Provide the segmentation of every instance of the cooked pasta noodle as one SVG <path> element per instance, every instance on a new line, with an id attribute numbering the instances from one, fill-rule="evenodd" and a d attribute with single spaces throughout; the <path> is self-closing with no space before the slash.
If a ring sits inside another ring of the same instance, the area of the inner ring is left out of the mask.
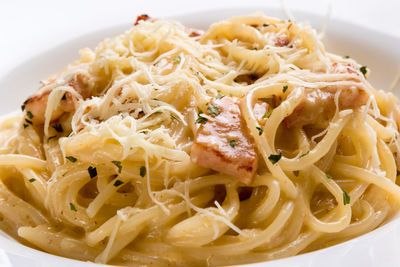
<path id="1" fill-rule="evenodd" d="M 399 166 L 399 127 L 400 115 L 397 98 L 392 93 L 375 90 L 366 79 L 370 71 L 353 60 L 326 52 L 314 29 L 308 25 L 257 15 L 235 17 L 213 24 L 205 32 L 186 28 L 176 21 L 150 19 L 142 15 L 134 27 L 123 34 L 100 43 L 95 50 L 83 49 L 79 60 L 43 82 L 38 92 L 23 104 L 23 112 L 4 117 L 0 123 L 0 228 L 23 243 L 56 255 L 108 264 L 173 266 L 243 264 L 286 257 L 336 244 L 368 232 L 390 219 L 399 208 L 400 189 L 396 183 Z"/>

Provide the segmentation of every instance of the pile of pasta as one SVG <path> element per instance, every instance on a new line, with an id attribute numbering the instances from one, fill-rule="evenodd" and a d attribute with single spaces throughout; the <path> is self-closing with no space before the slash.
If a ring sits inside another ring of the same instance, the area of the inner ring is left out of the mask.
<path id="1" fill-rule="evenodd" d="M 124 34 L 102 41 L 95 50 L 83 49 L 79 60 L 43 82 L 38 92 L 23 105 L 24 112 L 4 117 L 0 123 L 0 228 L 24 244 L 54 254 L 80 260 L 119 265 L 137 265 L 212 266 L 242 264 L 287 257 L 333 245 L 371 231 L 391 218 L 399 209 L 400 189 L 396 183 L 399 158 L 398 101 L 394 94 L 374 89 L 367 80 L 369 70 L 352 59 L 326 52 L 315 30 L 306 24 L 259 15 L 235 17 L 213 24 L 205 31 L 189 29 L 175 21 L 149 19 L 146 15 Z M 193 163 L 189 155 L 202 119 L 207 118 L 207 105 L 218 96 L 239 97 L 241 113 L 257 151 L 258 167 L 251 183 L 243 184 L 234 177 Z M 322 122 L 319 116 L 310 124 L 289 124 L 288 117 L 296 115 L 310 95 L 329 91 L 334 97 L 334 107 Z M 343 105 L 349 88 L 366 99 L 359 105 Z M 266 101 L 273 108 L 259 120 L 253 107 L 259 101 Z M 90 94 L 77 90 L 76 84 L 80 84 Z M 26 109 L 28 104 L 35 105 L 36 111 Z"/>

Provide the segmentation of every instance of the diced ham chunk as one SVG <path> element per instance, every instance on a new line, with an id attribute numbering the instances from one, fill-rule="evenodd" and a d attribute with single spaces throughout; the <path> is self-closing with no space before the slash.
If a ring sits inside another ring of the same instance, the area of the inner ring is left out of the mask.
<path id="1" fill-rule="evenodd" d="M 49 95 L 51 92 L 51 90 L 42 90 L 35 95 L 27 99 L 25 103 L 25 110 L 32 113 L 32 119 L 33 124 L 37 125 L 43 124 L 45 120 L 45 113 L 47 105 Z M 76 77 L 67 83 L 70 86 L 85 99 L 91 96 L 91 92 L 88 85 L 87 78 L 81 74 L 77 74 Z M 55 120 L 61 116 L 65 112 L 70 112 L 74 111 L 75 107 L 72 98 L 69 93 L 66 93 L 64 99 L 60 101 L 60 102 L 56 109 L 53 111 L 51 121 Z M 54 78 L 45 83 L 45 85 L 54 82 Z"/>
<path id="2" fill-rule="evenodd" d="M 240 181 L 246 184 L 250 184 L 257 168 L 257 156 L 254 143 L 248 133 L 247 127 L 241 116 L 241 112 L 239 106 L 239 99 L 235 97 L 230 97 L 226 96 L 220 99 L 214 99 L 210 104 L 219 108 L 219 113 L 200 126 L 194 143 L 191 150 L 191 160 L 195 163 L 201 166 L 234 176 Z"/>

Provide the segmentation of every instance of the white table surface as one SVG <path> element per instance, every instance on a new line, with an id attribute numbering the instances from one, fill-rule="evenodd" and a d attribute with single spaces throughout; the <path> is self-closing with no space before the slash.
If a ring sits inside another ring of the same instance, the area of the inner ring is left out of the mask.
<path id="1" fill-rule="evenodd" d="M 200 0 L 196 1 L 156 0 L 71 0 L 65 1 L 43 0 L 0 0 L 0 77 L 25 60 L 39 53 L 75 37 L 107 27 L 126 23 L 128 25 L 133 22 L 138 14 L 147 13 L 154 17 L 163 17 L 215 8 L 236 7 L 246 6 L 251 7 L 256 11 L 258 7 L 280 7 L 281 0 L 247 0 L 243 1 L 231 0 Z M 400 0 L 394 0 L 296 0 L 286 0 L 286 6 L 296 15 L 296 9 L 318 14 L 326 14 L 330 1 L 332 8 L 331 17 L 347 21 L 390 34 L 400 38 Z"/>

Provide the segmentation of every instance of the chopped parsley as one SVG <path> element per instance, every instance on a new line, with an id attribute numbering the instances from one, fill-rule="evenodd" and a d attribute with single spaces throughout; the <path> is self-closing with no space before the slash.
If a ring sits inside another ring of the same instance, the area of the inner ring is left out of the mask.
<path id="1" fill-rule="evenodd" d="M 146 175 L 146 167 L 142 166 L 140 168 L 140 176 L 143 177 Z"/>
<path id="2" fill-rule="evenodd" d="M 330 174 L 326 174 L 326 176 L 328 179 L 332 179 L 332 176 Z"/>
<path id="3" fill-rule="evenodd" d="M 32 178 L 28 181 L 31 183 L 32 183 L 37 180 L 34 178 Z"/>
<path id="4" fill-rule="evenodd" d="M 284 86 L 282 90 L 284 94 L 287 90 L 288 88 L 287 84 L 286 86 Z"/>
<path id="5" fill-rule="evenodd" d="M 270 25 L 265 23 L 261 26 L 266 27 L 268 27 Z"/>
<path id="6" fill-rule="evenodd" d="M 250 49 L 253 50 L 257 50 L 257 48 L 253 47 L 255 48 Z"/>
<path id="7" fill-rule="evenodd" d="M 204 123 L 208 121 L 208 119 L 200 115 L 204 113 L 203 112 L 202 110 L 199 110 L 198 115 L 198 117 L 195 122 L 200 124 Z"/>
<path id="8" fill-rule="evenodd" d="M 225 96 L 222 94 L 218 93 L 218 96 L 217 94 L 216 99 L 221 99 Z"/>
<path id="9" fill-rule="evenodd" d="M 180 63 L 181 59 L 180 55 L 176 56 L 175 56 L 173 60 L 174 64 L 176 64 Z"/>
<path id="10" fill-rule="evenodd" d="M 350 204 L 350 197 L 346 191 L 347 190 L 343 190 L 343 201 L 344 205 Z"/>
<path id="11" fill-rule="evenodd" d="M 259 128 L 261 127 L 256 127 L 256 129 L 258 130 L 260 137 L 263 133 L 263 129 Z"/>
<path id="12" fill-rule="evenodd" d="M 172 114 L 170 114 L 170 116 L 171 118 L 176 120 L 179 121 L 179 119 Z"/>
<path id="13" fill-rule="evenodd" d="M 116 187 L 117 187 L 123 184 L 124 182 L 120 180 L 116 180 L 114 184 L 112 184 Z"/>
<path id="14" fill-rule="evenodd" d="M 272 107 L 272 109 L 265 113 L 262 118 L 265 119 L 265 118 L 269 118 L 273 112 L 274 109 Z"/>
<path id="15" fill-rule="evenodd" d="M 112 161 L 113 164 L 118 167 L 118 170 L 120 174 L 122 170 L 122 165 L 121 161 Z"/>
<path id="16" fill-rule="evenodd" d="M 365 66 L 364 66 L 360 67 L 360 69 L 361 73 L 365 76 L 367 72 L 367 67 Z"/>
<path id="17" fill-rule="evenodd" d="M 24 129 L 28 127 L 30 125 L 26 124 L 23 124 Z"/>
<path id="18" fill-rule="evenodd" d="M 71 156 L 67 156 L 66 159 L 67 159 L 73 163 L 77 161 L 77 159 L 75 157 Z"/>
<path id="19" fill-rule="evenodd" d="M 236 140 L 231 140 L 229 143 L 229 145 L 233 148 L 234 148 L 236 144 Z"/>
<path id="20" fill-rule="evenodd" d="M 29 124 L 33 125 L 33 122 L 31 120 L 27 119 L 24 120 Z"/>
<path id="21" fill-rule="evenodd" d="M 344 56 L 343 57 L 343 58 L 348 59 L 351 57 L 347 55 L 346 55 Z"/>
<path id="22" fill-rule="evenodd" d="M 57 123 L 58 124 L 55 124 L 52 126 L 56 131 L 60 133 L 63 132 L 63 128 L 61 124 Z"/>
<path id="23" fill-rule="evenodd" d="M 307 152 L 299 156 L 301 157 L 298 158 L 301 158 L 309 154 L 310 151 Z"/>
<path id="24" fill-rule="evenodd" d="M 97 176 L 97 168 L 95 167 L 89 166 L 88 171 L 91 179 Z"/>
<path id="25" fill-rule="evenodd" d="M 220 112 L 220 108 L 213 103 L 210 104 L 210 106 L 209 104 L 207 109 L 210 115 L 214 117 L 218 115 Z"/>
<path id="26" fill-rule="evenodd" d="M 29 111 L 27 113 L 28 118 L 31 119 L 35 116 Z"/>
<path id="27" fill-rule="evenodd" d="M 70 203 L 70 209 L 73 211 L 77 212 L 77 210 L 73 203 Z"/>
<path id="28" fill-rule="evenodd" d="M 278 154 L 271 154 L 268 158 L 272 164 L 276 164 L 281 158 L 282 157 L 282 153 Z"/>
<path id="29" fill-rule="evenodd" d="M 62 96 L 61 100 L 66 100 L 66 93 L 64 93 L 63 98 Z"/>
<path id="30" fill-rule="evenodd" d="M 26 107 L 27 102 L 28 104 L 29 99 L 25 100 L 23 104 L 21 106 L 21 110 L 24 111 Z"/>

